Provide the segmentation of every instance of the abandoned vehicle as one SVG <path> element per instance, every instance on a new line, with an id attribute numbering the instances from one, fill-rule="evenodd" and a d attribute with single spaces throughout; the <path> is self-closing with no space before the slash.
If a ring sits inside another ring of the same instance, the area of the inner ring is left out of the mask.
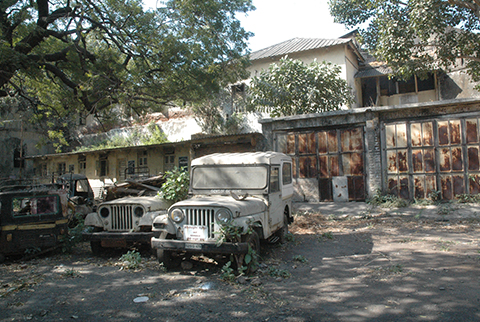
<path id="1" fill-rule="evenodd" d="M 99 255 L 105 247 L 120 247 L 124 248 L 129 245 L 136 244 L 150 245 L 150 241 L 154 234 L 152 231 L 153 220 L 158 216 L 166 214 L 168 208 L 172 203 L 158 196 L 140 196 L 138 197 L 126 197 L 101 203 L 98 207 L 97 212 L 89 213 L 85 219 L 85 227 L 91 227 L 92 231 L 82 233 L 84 240 L 90 241 L 92 252 Z"/>
<path id="2" fill-rule="evenodd" d="M 68 203 L 65 191 L 61 190 L 54 190 L 38 189 L 34 190 L 10 191 L 0 192 L 0 262 L 3 262 L 6 255 L 16 255 L 36 253 L 57 247 L 66 239 L 68 232 L 68 220 L 67 215 Z"/>
<path id="3" fill-rule="evenodd" d="M 274 152 L 249 152 L 247 153 L 216 153 L 192 160 L 190 179 L 190 190 L 191 198 L 174 204 L 168 211 L 168 216 L 159 216 L 154 219 L 153 230 L 158 237 L 152 238 L 152 248 L 156 249 L 159 262 L 163 262 L 165 267 L 172 267 L 175 263 L 174 258 L 181 253 L 228 254 L 235 254 L 237 267 L 243 266 L 245 256 L 253 251 L 259 253 L 260 239 L 279 240 L 285 243 L 288 230 L 288 224 L 292 222 L 291 207 L 293 192 L 292 169 L 292 159 L 285 154 Z"/>

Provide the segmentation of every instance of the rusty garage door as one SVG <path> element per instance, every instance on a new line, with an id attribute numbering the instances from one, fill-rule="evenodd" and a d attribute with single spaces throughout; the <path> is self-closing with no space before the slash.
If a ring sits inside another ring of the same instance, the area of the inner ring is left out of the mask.
<path id="1" fill-rule="evenodd" d="M 326 201 L 332 201 L 334 192 L 333 185 L 335 178 L 346 178 L 349 200 L 365 200 L 364 148 L 364 134 L 362 126 L 357 128 L 302 132 L 294 132 L 277 134 L 277 151 L 288 154 L 294 159 L 294 177 L 302 179 L 316 179 L 318 182 L 319 196 L 319 200 Z"/>
<path id="2" fill-rule="evenodd" d="M 421 121 L 409 121 L 385 124 L 383 128 L 384 155 L 383 164 L 387 174 L 387 192 L 406 199 L 421 199 L 430 197 L 434 194 L 439 194 L 442 199 L 450 200 L 461 194 L 469 193 L 473 194 L 480 193 L 479 148 L 479 118 L 467 118 L 457 119 L 440 119 Z"/>

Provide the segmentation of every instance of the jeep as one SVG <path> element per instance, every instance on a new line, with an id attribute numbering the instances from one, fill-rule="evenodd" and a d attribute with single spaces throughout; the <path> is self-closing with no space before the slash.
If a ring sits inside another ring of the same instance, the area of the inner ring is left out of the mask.
<path id="1" fill-rule="evenodd" d="M 205 156 L 192 160 L 190 176 L 190 198 L 176 203 L 169 208 L 167 216 L 157 216 L 153 222 L 153 231 L 158 235 L 151 240 L 152 248 L 156 249 L 158 260 L 167 268 L 174 266 L 173 255 L 184 253 L 223 254 L 236 254 L 234 263 L 240 268 L 244 263 L 244 258 L 249 252 L 258 253 L 260 249 L 260 240 L 264 240 L 286 242 L 288 226 L 293 220 L 291 213 L 291 206 L 293 194 L 292 167 L 292 159 L 287 155 L 276 152 L 250 152 L 248 153 L 218 153 Z M 235 238 L 227 232 L 237 231 Z"/>
<path id="2" fill-rule="evenodd" d="M 155 236 L 152 227 L 153 220 L 158 216 L 166 214 L 168 208 L 172 203 L 158 196 L 142 196 L 138 197 L 126 197 L 101 203 L 98 207 L 96 212 L 88 214 L 84 223 L 86 227 L 91 227 L 91 231 L 82 232 L 83 240 L 90 241 L 92 253 L 96 254 L 100 254 L 104 248 L 113 247 L 119 247 L 123 248 L 135 244 L 150 246 L 151 237 Z"/>

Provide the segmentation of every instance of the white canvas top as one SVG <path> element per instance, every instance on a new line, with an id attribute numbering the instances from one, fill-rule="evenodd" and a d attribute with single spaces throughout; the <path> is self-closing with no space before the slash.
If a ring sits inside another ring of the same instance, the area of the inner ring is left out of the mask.
<path id="1" fill-rule="evenodd" d="M 191 165 L 193 166 L 200 165 L 204 165 L 223 164 L 221 165 L 234 164 L 280 164 L 281 160 L 287 161 L 291 161 L 290 157 L 282 153 L 270 151 L 266 152 L 257 152 L 235 153 L 216 153 L 208 155 L 192 160 Z"/>

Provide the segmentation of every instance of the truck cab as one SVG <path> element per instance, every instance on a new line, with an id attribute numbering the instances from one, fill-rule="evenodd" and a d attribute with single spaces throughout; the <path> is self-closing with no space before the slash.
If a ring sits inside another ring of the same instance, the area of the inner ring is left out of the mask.
<path id="1" fill-rule="evenodd" d="M 153 223 L 153 229 L 159 236 L 151 239 L 152 248 L 156 249 L 158 260 L 168 267 L 172 266 L 172 255 L 177 252 L 186 252 L 210 254 L 217 253 L 238 255 L 240 267 L 244 255 L 253 250 L 258 253 L 260 246 L 260 240 L 278 240 L 285 243 L 289 224 L 293 221 L 291 206 L 293 194 L 292 161 L 289 156 L 276 152 L 251 152 L 247 153 L 216 153 L 192 160 L 190 178 L 190 198 L 176 203 L 169 208 L 167 216 L 158 216 Z M 238 232 L 237 239 L 224 234 L 232 229 Z"/>

